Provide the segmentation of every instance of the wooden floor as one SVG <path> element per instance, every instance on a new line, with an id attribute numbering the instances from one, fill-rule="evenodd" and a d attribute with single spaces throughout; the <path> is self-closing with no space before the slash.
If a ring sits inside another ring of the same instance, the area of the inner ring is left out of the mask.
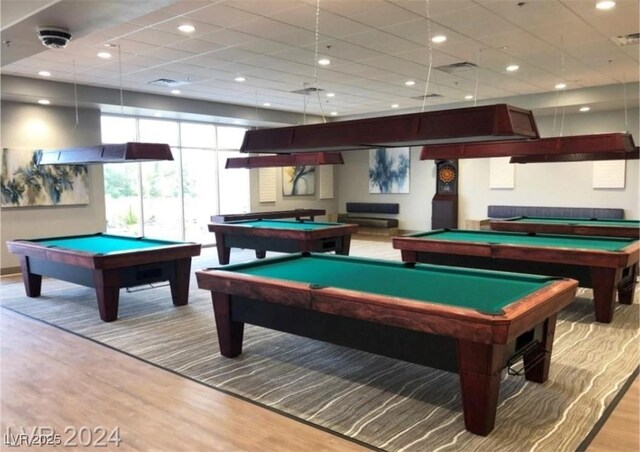
<path id="1" fill-rule="evenodd" d="M 108 447 L 114 450 L 267 450 L 274 451 L 304 450 L 325 451 L 366 450 L 354 443 L 176 375 L 85 339 L 4 309 L 0 309 L 2 419 L 0 423 L 3 434 L 10 428 L 14 433 L 21 427 L 50 426 L 65 439 L 64 431 L 67 426 L 96 428 L 101 427 L 109 432 L 118 426 L 122 442 L 119 447 Z M 588 449 L 592 452 L 640 450 L 638 409 L 640 385 L 637 379 Z"/>

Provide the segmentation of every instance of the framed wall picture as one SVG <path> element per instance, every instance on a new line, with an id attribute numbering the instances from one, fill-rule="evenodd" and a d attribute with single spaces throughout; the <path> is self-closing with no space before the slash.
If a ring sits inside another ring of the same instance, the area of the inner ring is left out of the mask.
<path id="1" fill-rule="evenodd" d="M 291 166 L 282 168 L 282 178 L 283 196 L 306 196 L 315 194 L 315 180 L 316 166 Z"/>
<path id="2" fill-rule="evenodd" d="M 402 148 L 380 148 L 370 150 L 369 163 L 369 193 L 373 194 L 388 193 L 409 193 L 410 159 L 410 147 Z"/>
<path id="3" fill-rule="evenodd" d="M 3 149 L 2 150 L 2 161 L 0 177 L 1 207 L 26 207 L 89 204 L 88 170 L 86 165 L 36 165 L 36 151 L 20 149 Z"/>

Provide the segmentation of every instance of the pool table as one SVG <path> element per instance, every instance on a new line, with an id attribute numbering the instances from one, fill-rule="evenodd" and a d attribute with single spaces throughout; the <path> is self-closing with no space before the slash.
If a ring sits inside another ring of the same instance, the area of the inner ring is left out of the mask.
<path id="1" fill-rule="evenodd" d="M 636 239 L 640 238 L 640 220 L 594 219 L 560 218 L 535 217 L 521 216 L 497 220 L 491 220 L 489 222 L 491 229 L 501 231 L 525 232 L 559 234 L 605 236 L 614 237 L 634 238 Z"/>
<path id="2" fill-rule="evenodd" d="M 231 247 L 250 249 L 255 249 L 257 259 L 265 258 L 266 251 L 287 252 L 323 252 L 334 251 L 338 254 L 349 255 L 351 235 L 357 232 L 358 226 L 353 224 L 322 222 L 316 222 L 304 220 L 259 220 L 234 221 L 221 223 L 212 223 L 208 225 L 209 231 L 215 233 L 219 263 L 225 265 L 229 263 Z"/>
<path id="3" fill-rule="evenodd" d="M 220 351 L 223 356 L 231 358 L 238 356 L 242 350 L 244 324 L 248 323 L 457 373 L 460 380 L 465 427 L 474 434 L 487 435 L 494 427 L 501 373 L 505 367 L 535 382 L 544 382 L 548 376 L 557 312 L 574 300 L 577 282 L 567 279 L 469 269 L 454 268 L 312 253 L 298 253 L 285 256 L 196 272 L 198 287 L 211 291 Z"/>
<path id="4" fill-rule="evenodd" d="M 223 214 L 211 216 L 211 222 L 215 223 L 219 223 L 231 221 L 246 220 L 269 219 L 277 219 L 294 218 L 297 220 L 308 219 L 314 222 L 315 216 L 321 216 L 326 214 L 326 211 L 322 209 L 294 209 L 292 210 L 253 212 L 237 214 Z"/>
<path id="5" fill-rule="evenodd" d="M 41 295 L 42 276 L 47 276 L 89 287 L 95 288 L 100 317 L 105 323 L 117 320 L 120 288 L 136 286 L 169 280 L 174 305 L 178 306 L 188 304 L 188 298 L 191 258 L 200 254 L 201 244 L 150 239 L 142 237 L 131 237 L 99 233 L 97 234 L 47 238 L 30 240 L 11 240 L 6 242 L 9 251 L 19 256 L 26 293 L 28 297 L 37 297 Z"/>
<path id="6" fill-rule="evenodd" d="M 393 247 L 402 251 L 402 261 L 427 263 L 569 277 L 578 280 L 581 286 L 593 289 L 596 321 L 606 323 L 612 322 L 617 288 L 620 303 L 632 304 L 638 272 L 639 240 L 628 238 L 489 231 L 451 230 L 444 229 L 393 238 Z"/>

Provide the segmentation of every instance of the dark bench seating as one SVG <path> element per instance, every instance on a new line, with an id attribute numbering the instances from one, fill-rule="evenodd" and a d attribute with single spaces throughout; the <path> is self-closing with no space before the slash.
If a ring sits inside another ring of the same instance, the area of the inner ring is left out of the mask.
<path id="1" fill-rule="evenodd" d="M 359 228 L 358 233 L 367 234 L 397 235 L 399 222 L 396 218 L 391 218 L 374 215 L 381 214 L 399 214 L 399 203 L 377 203 L 355 202 L 348 202 L 346 205 L 347 214 L 338 214 L 337 222 L 344 223 L 358 224 Z M 372 217 L 366 214 L 374 214 Z"/>
<path id="2" fill-rule="evenodd" d="M 617 208 L 584 208 L 562 207 L 547 207 L 525 206 L 510 206 L 488 205 L 488 218 L 508 218 L 521 216 L 540 217 L 565 218 L 582 218 L 589 219 L 593 218 L 602 219 L 624 219 L 624 210 Z"/>

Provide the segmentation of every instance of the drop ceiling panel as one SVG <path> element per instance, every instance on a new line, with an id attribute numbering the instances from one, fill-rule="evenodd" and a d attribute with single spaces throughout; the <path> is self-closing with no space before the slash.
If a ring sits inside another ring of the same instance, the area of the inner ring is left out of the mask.
<path id="1" fill-rule="evenodd" d="M 526 28 L 545 25 L 549 23 L 575 20 L 575 14 L 561 2 L 555 1 L 531 1 L 521 2 L 497 0 L 483 2 L 482 6 L 496 14 L 521 27 Z M 589 3 L 592 7 L 594 2 L 581 0 L 585 3 Z M 520 2 L 525 4 L 522 6 L 518 6 Z"/>
<path id="2" fill-rule="evenodd" d="M 377 8 L 369 9 L 363 12 L 349 16 L 352 19 L 367 24 L 372 27 L 379 28 L 387 27 L 390 25 L 408 22 L 414 20 L 418 17 L 421 17 L 410 11 L 392 4 L 387 4 Z"/>
<path id="3" fill-rule="evenodd" d="M 253 21 L 259 19 L 261 16 L 226 6 L 223 4 L 217 3 L 192 13 L 184 13 L 185 17 L 225 28 L 230 28 L 243 23 Z"/>
<path id="4" fill-rule="evenodd" d="M 419 44 L 393 35 L 382 31 L 371 31 L 348 36 L 343 39 L 349 42 L 366 48 L 380 52 L 386 53 L 392 55 L 396 52 L 402 52 L 422 47 Z"/>
<path id="5" fill-rule="evenodd" d="M 204 54 L 218 50 L 224 48 L 224 46 L 206 41 L 201 40 L 193 38 L 191 39 L 187 39 L 170 45 L 166 47 L 168 48 L 183 51 L 192 54 Z"/>
<path id="6" fill-rule="evenodd" d="M 185 39 L 184 36 L 175 33 L 162 31 L 150 28 L 143 28 L 138 31 L 128 34 L 126 38 L 132 40 L 149 44 L 156 46 L 165 46 Z"/>
<path id="7" fill-rule="evenodd" d="M 234 30 L 251 34 L 263 38 L 269 39 L 277 35 L 298 31 L 299 28 L 267 18 L 261 18 L 254 21 L 242 23 L 231 28 Z"/>

